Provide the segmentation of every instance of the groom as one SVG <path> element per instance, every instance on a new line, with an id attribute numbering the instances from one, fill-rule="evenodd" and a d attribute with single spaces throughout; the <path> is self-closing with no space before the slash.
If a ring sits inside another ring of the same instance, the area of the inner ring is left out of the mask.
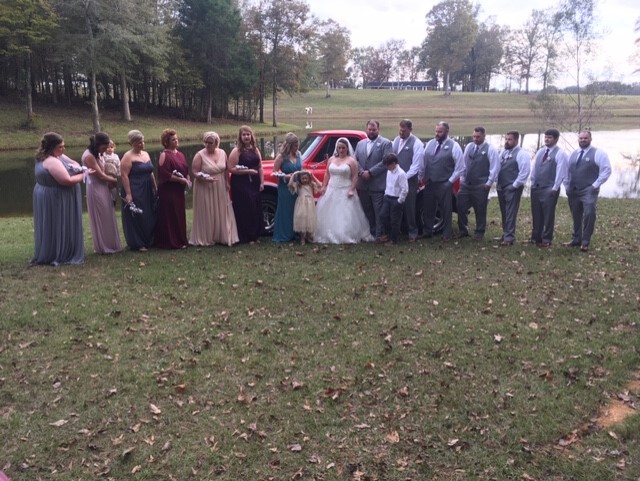
<path id="1" fill-rule="evenodd" d="M 375 120 L 369 120 L 367 124 L 367 139 L 360 140 L 356 147 L 355 154 L 358 165 L 358 176 L 357 191 L 362 206 L 369 223 L 371 235 L 375 237 L 376 242 L 384 242 L 381 215 L 386 185 L 386 175 L 387 169 L 382 163 L 383 158 L 393 150 L 391 141 L 379 135 L 379 122 Z"/>

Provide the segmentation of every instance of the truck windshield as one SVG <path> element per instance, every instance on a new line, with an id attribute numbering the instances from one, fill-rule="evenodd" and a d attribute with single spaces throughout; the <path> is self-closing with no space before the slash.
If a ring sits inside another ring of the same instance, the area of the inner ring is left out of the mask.
<path id="1" fill-rule="evenodd" d="M 301 156 L 303 162 L 307 161 L 309 156 L 315 151 L 316 147 L 321 140 L 321 136 L 313 135 L 308 135 L 302 142 L 299 148 Z"/>

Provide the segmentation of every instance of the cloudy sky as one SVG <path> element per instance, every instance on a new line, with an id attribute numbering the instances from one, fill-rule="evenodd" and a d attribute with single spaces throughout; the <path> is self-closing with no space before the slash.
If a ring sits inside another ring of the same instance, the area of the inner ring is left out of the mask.
<path id="1" fill-rule="evenodd" d="M 425 16 L 438 1 L 431 0 L 308 0 L 312 14 L 321 19 L 334 19 L 350 30 L 353 47 L 378 46 L 391 38 L 405 40 L 407 48 L 420 45 L 426 34 L 426 25 Z M 635 21 L 640 15 L 636 0 L 599 0 L 595 16 L 603 35 L 595 51 L 598 60 L 591 65 L 591 70 L 598 78 L 628 82 L 640 82 L 640 74 L 633 74 L 634 69 L 640 68 L 640 58 L 635 61 L 630 60 L 636 49 L 634 41 L 640 34 L 634 32 Z M 540 0 L 518 3 L 511 0 L 476 0 L 472 2 L 481 5 L 480 20 L 494 17 L 497 24 L 517 28 L 523 25 L 531 13 L 532 8 L 540 9 L 551 8 L 557 4 L 557 0 Z"/>

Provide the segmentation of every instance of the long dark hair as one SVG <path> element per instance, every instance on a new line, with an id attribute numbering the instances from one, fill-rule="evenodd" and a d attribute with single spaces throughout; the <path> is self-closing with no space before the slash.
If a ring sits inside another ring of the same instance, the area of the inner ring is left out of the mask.
<path id="1" fill-rule="evenodd" d="M 53 132 L 49 132 L 44 134 L 39 148 L 36 152 L 36 161 L 42 161 L 53 154 L 54 149 L 64 141 L 62 136 L 60 134 Z"/>
<path id="2" fill-rule="evenodd" d="M 108 146 L 110 142 L 110 138 L 108 134 L 104 132 L 99 132 L 94 135 L 90 137 L 90 142 L 88 148 L 92 155 L 97 159 L 99 155 L 99 147 L 103 145 L 107 145 Z"/>

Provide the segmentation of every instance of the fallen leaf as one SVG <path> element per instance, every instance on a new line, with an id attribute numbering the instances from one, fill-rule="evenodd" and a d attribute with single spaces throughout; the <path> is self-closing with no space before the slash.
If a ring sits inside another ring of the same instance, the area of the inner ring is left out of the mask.
<path id="1" fill-rule="evenodd" d="M 68 423 L 68 420 L 62 419 L 61 419 L 57 421 L 49 424 L 50 426 L 59 427 L 60 427 Z"/>
<path id="2" fill-rule="evenodd" d="M 453 438 L 448 440 L 447 445 L 450 447 L 454 447 L 458 444 L 459 440 L 458 438 Z"/>
<path id="3" fill-rule="evenodd" d="M 288 449 L 293 452 L 300 452 L 302 451 L 302 447 L 301 445 L 296 443 L 288 446 Z"/>
<path id="4" fill-rule="evenodd" d="M 155 405 L 154 404 L 150 404 L 150 411 L 154 414 L 158 415 L 161 414 L 162 411 Z"/>
<path id="5" fill-rule="evenodd" d="M 142 469 L 142 467 L 141 465 L 137 465 L 133 467 L 131 471 L 131 474 L 134 474 L 138 472 Z"/>
<path id="6" fill-rule="evenodd" d="M 400 437 L 398 432 L 397 431 L 393 431 L 389 433 L 388 433 L 385 438 L 388 442 L 393 444 L 401 442 L 400 441 Z"/>

